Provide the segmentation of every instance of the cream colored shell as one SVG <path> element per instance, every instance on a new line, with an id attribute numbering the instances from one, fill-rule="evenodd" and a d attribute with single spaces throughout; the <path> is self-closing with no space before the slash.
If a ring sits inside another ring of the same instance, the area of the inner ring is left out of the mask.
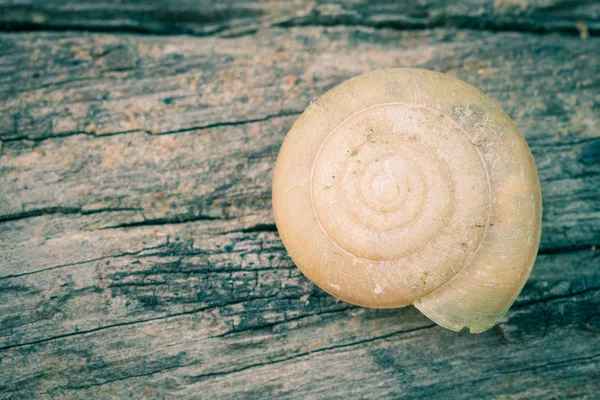
<path id="1" fill-rule="evenodd" d="M 388 308 L 412 304 L 438 325 L 457 331 L 467 326 L 472 333 L 485 331 L 499 321 L 517 297 L 530 273 L 540 241 L 541 207 L 540 186 L 533 158 L 520 132 L 500 107 L 472 86 L 443 74 L 417 69 L 390 69 L 371 72 L 345 81 L 311 104 L 290 130 L 281 148 L 274 173 L 273 208 L 280 236 L 292 259 L 305 275 L 325 291 L 342 300 L 365 307 Z"/>

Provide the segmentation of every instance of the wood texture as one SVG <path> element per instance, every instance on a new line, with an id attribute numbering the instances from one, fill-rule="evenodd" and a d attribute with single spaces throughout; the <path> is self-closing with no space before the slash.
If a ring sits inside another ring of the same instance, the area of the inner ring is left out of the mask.
<path id="1" fill-rule="evenodd" d="M 330 5 L 315 4 L 309 16 L 332 10 L 334 24 L 322 19 L 267 23 L 268 13 L 290 15 L 290 6 L 240 5 L 261 11 L 238 16 L 194 18 L 192 32 L 205 36 L 175 36 L 192 2 L 173 2 L 174 13 L 161 15 L 159 2 L 121 2 L 110 16 L 112 2 L 82 2 L 78 9 L 63 1 L 41 6 L 29 1 L 2 2 L 1 7 L 23 18 L 7 28 L 48 29 L 78 28 L 81 20 L 100 30 L 133 30 L 166 34 L 158 36 L 116 32 L 3 32 L 0 40 L 0 398 L 141 398 L 594 398 L 600 389 L 600 250 L 600 138 L 598 37 L 583 39 L 569 31 L 539 34 L 558 24 L 580 20 L 579 10 L 597 10 L 597 2 L 540 2 L 495 2 L 494 7 L 521 8 L 538 33 L 456 29 L 451 27 L 403 31 L 404 24 L 376 26 L 374 16 L 401 20 L 402 13 L 387 12 L 383 4 L 349 3 L 362 20 L 356 20 Z M 270 208 L 271 173 L 280 144 L 290 126 L 311 100 L 341 81 L 371 69 L 398 66 L 429 68 L 460 77 L 496 99 L 522 130 L 534 154 L 542 183 L 544 210 L 541 251 L 531 277 L 520 298 L 500 326 L 481 335 L 457 334 L 436 326 L 412 308 L 382 311 L 362 309 L 341 303 L 315 288 L 294 266 L 278 238 Z M 471 6 L 430 1 L 406 12 L 413 19 L 435 6 L 476 12 Z M 246 19 L 256 22 L 256 28 L 232 34 Z M 53 10 L 45 21 L 31 15 L 33 9 Z M 490 29 L 485 15 L 472 14 L 471 19 Z M 517 17 L 507 26 L 530 27 Z M 585 14 L 588 27 L 596 23 L 592 12 Z M 180 22 L 162 29 L 167 20 Z M 89 19 L 91 6 L 99 10 Z"/>
<path id="2" fill-rule="evenodd" d="M 459 1 L 437 0 L 286 0 L 276 1 L 226 0 L 217 2 L 208 0 L 58 0 L 47 2 L 32 0 L 0 0 L 0 27 L 6 30 L 25 29 L 80 29 L 98 31 L 124 31 L 163 34 L 182 33 L 196 35 L 209 35 L 234 36 L 253 33 L 262 28 L 277 26 L 318 25 L 357 25 L 406 29 L 418 29 L 438 27 L 453 27 L 482 29 L 577 33 L 598 33 L 600 29 L 600 3 L 596 0 L 464 0 Z"/>

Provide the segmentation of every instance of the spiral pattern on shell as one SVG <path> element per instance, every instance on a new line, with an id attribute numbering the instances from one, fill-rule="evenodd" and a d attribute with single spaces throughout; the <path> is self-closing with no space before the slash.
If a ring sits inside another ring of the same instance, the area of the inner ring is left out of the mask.
<path id="1" fill-rule="evenodd" d="M 413 304 L 435 322 L 450 329 L 459 330 L 466 326 L 473 332 L 481 332 L 494 324 L 503 316 L 517 296 L 529 274 L 539 245 L 541 218 L 541 201 L 538 177 L 530 151 L 514 124 L 498 106 L 476 89 L 461 81 L 430 71 L 411 69 L 378 70 L 349 80 L 328 92 L 306 110 L 287 135 L 279 155 L 274 175 L 273 206 L 280 235 L 293 260 L 306 275 L 324 290 L 345 301 L 367 307 L 388 308 Z"/>

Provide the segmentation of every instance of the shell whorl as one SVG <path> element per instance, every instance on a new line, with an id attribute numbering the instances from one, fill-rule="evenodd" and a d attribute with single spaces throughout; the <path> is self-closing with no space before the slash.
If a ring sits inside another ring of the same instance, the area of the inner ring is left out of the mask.
<path id="1" fill-rule="evenodd" d="M 274 174 L 273 199 L 275 216 L 282 240 L 298 267 L 321 288 L 342 300 L 369 307 L 388 308 L 413 304 L 435 322 L 456 331 L 467 325 L 474 332 L 483 331 L 498 321 L 515 299 L 529 274 L 539 242 L 541 204 L 537 174 L 527 145 L 508 117 L 479 91 L 460 81 L 426 70 L 397 69 L 376 71 L 346 81 L 324 95 L 305 112 L 290 131 L 282 147 Z"/>

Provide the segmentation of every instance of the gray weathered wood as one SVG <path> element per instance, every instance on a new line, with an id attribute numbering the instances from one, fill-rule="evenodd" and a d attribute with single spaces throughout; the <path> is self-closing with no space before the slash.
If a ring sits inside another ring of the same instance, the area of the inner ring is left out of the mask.
<path id="1" fill-rule="evenodd" d="M 409 31 L 370 27 L 274 26 L 236 37 L 148 36 L 118 33 L 36 32 L 0 35 L 0 398 L 417 398 L 593 398 L 600 389 L 600 251 L 600 186 L 599 39 L 568 35 L 440 29 Z M 456 334 L 434 325 L 412 308 L 382 311 L 361 309 L 337 301 L 314 287 L 294 267 L 278 237 L 270 209 L 270 178 L 277 151 L 289 127 L 312 99 L 348 77 L 371 69 L 397 66 L 426 67 L 460 77 L 499 101 L 523 132 L 537 160 L 544 198 L 544 220 L 541 250 L 530 281 L 502 324 L 482 335 Z"/>
<path id="2" fill-rule="evenodd" d="M 288 0 L 263 2 L 231 0 L 219 1 L 193 0 L 58 0 L 47 2 L 32 0 L 0 0 L 0 26 L 7 30 L 24 29 L 81 29 L 99 31 L 127 31 L 163 34 L 182 33 L 201 35 L 217 34 L 227 36 L 253 33 L 258 29 L 270 26 L 316 25 L 357 25 L 411 29 L 439 27 L 452 27 L 500 30 L 557 31 L 587 35 L 600 32 L 600 3 L 596 0 L 465 0 L 459 1 L 437 0 L 401 1 L 383 0 Z"/>

